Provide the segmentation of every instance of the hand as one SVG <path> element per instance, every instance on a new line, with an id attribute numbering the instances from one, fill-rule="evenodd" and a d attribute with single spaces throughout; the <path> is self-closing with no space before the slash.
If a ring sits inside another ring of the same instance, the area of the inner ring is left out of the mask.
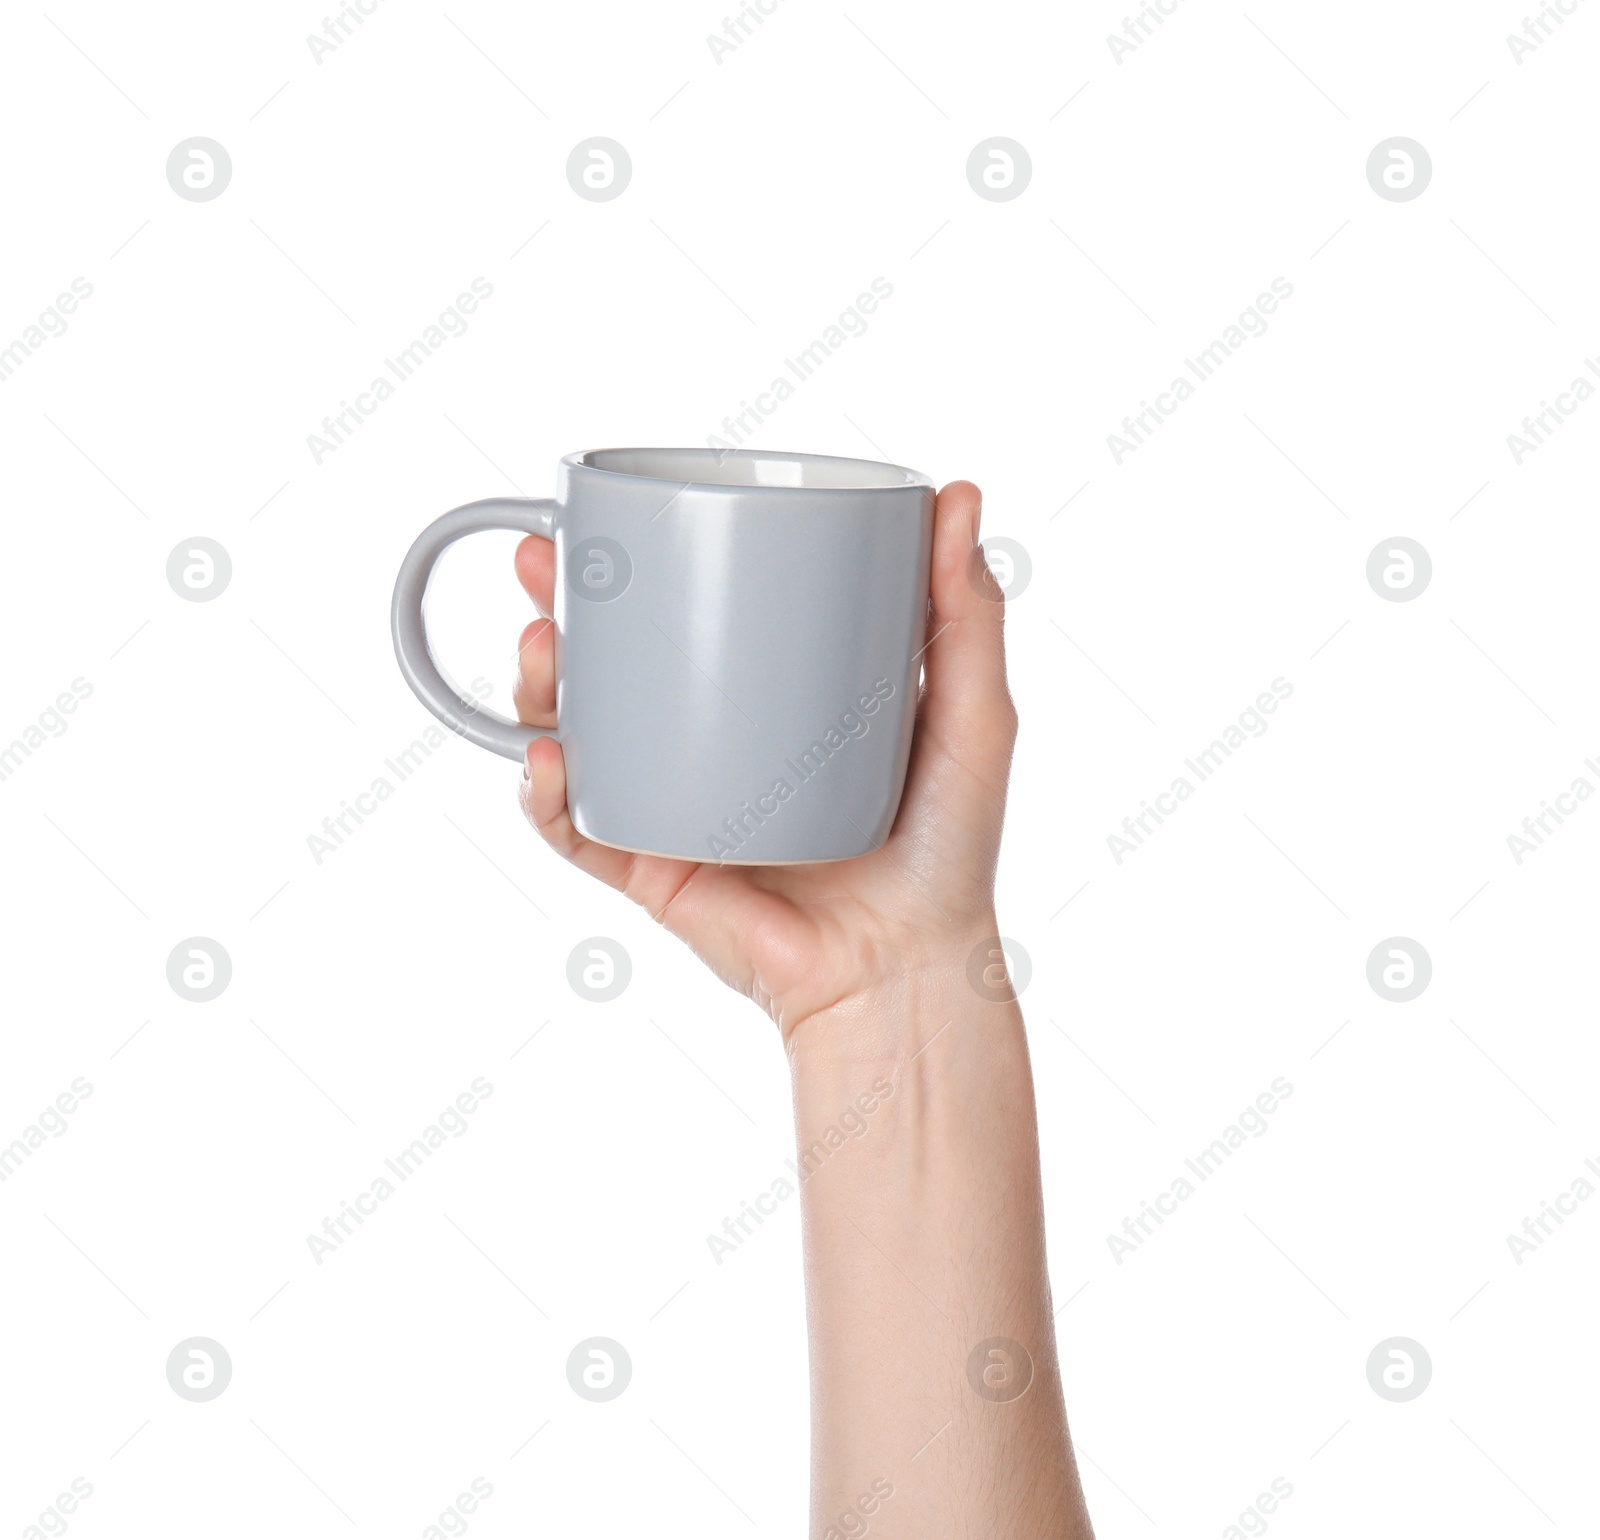
<path id="1" fill-rule="evenodd" d="M 975 947 L 996 937 L 992 887 L 1017 719 L 1005 684 L 1002 596 L 976 545 L 981 499 L 974 485 L 957 481 L 937 496 L 924 675 L 904 795 L 889 840 L 872 854 L 831 864 L 753 867 L 631 854 L 582 838 L 568 816 L 563 755 L 554 739 L 529 745 L 521 805 L 548 843 L 579 867 L 626 893 L 690 946 L 719 976 L 766 1008 L 782 1031 L 793 1074 L 811 1361 L 812 1535 L 837 1534 L 866 1491 L 887 1497 L 894 1532 L 942 1540 L 982 1533 L 1092 1539 L 1067 1430 L 1048 1283 L 1034 1098 L 1021 1010 L 970 988 L 965 967 Z M 993 1336 L 1025 1344 L 1032 1371 L 1027 1395 L 1007 1405 L 974 1395 L 969 1373 L 974 1343 Z M 554 726 L 553 634 L 547 620 L 524 630 L 515 700 L 524 723 Z M 549 541 L 530 537 L 517 548 L 518 575 L 546 617 L 552 610 L 555 554 Z"/>
<path id="2" fill-rule="evenodd" d="M 718 976 L 771 1014 L 789 1045 L 806 1019 L 918 972 L 964 964 L 967 951 L 995 933 L 991 895 L 1017 718 L 1005 682 L 1002 596 L 977 546 L 982 494 L 971 482 L 954 482 L 937 496 L 924 674 L 905 791 L 890 837 L 880 849 L 850 861 L 792 866 L 750 867 L 634 854 L 587 840 L 567 815 L 564 755 L 553 738 L 530 743 L 520 795 L 523 810 L 550 846 L 578 867 L 628 895 L 692 948 Z M 516 550 L 516 573 L 545 618 L 523 631 L 514 699 L 521 722 L 546 727 L 555 726 L 553 631 L 554 548 L 549 540 L 529 536 Z"/>

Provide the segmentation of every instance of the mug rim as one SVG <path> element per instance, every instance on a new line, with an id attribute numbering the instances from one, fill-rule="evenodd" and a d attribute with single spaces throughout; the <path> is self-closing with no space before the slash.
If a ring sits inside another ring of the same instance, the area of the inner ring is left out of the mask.
<path id="1" fill-rule="evenodd" d="M 562 457 L 561 465 L 567 469 L 619 481 L 647 483 L 720 494 L 797 492 L 857 496 L 867 493 L 920 489 L 937 490 L 930 476 L 897 464 L 855 457 L 766 449 L 714 449 L 709 446 L 618 447 L 579 451 Z M 753 465 L 768 464 L 785 468 L 802 467 L 829 468 L 839 477 L 851 477 L 851 468 L 869 467 L 880 476 L 872 481 L 860 474 L 848 484 L 822 484 L 783 480 L 706 480 L 692 474 L 684 478 L 667 470 L 637 470 L 599 463 L 599 456 L 692 457 L 703 462 L 706 456 L 715 456 L 720 466 L 732 461 Z M 892 472 L 899 480 L 882 479 L 882 472 Z"/>

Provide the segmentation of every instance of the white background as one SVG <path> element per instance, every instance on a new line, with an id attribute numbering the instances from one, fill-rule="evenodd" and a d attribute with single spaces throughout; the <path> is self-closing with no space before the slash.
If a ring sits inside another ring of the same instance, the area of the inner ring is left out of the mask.
<path id="1" fill-rule="evenodd" d="M 1505 840 L 1600 755 L 1592 676 L 1597 403 L 1517 464 L 1505 439 L 1596 356 L 1593 94 L 1600 7 L 1584 5 L 1519 65 L 1505 42 L 1523 5 L 1184 5 L 1119 64 L 1105 42 L 1127 12 L 1112 2 L 954 14 L 874 0 L 847 9 L 789 0 L 719 65 L 722 5 L 385 4 L 318 64 L 321 7 L 79 4 L 5 17 L 3 348 L 79 276 L 94 294 L 0 386 L 5 532 L 0 743 L 21 735 L 76 678 L 93 693 L 0 787 L 5 912 L 0 1143 L 16 1138 L 78 1076 L 94 1091 L 0 1188 L 0 1521 L 15 1536 L 78 1477 L 95 1489 L 68 1522 L 80 1535 L 420 1535 L 475 1477 L 493 1484 L 471 1532 L 801 1536 L 808 1413 L 796 1203 L 717 1267 L 704 1238 L 781 1172 L 791 1141 L 785 1070 L 772 1027 L 622 900 L 564 869 L 521 823 L 512 765 L 452 740 L 319 866 L 306 841 L 427 724 L 392 663 L 386 607 L 399 556 L 430 517 L 479 495 L 549 492 L 560 453 L 610 444 L 701 444 L 880 275 L 894 295 L 755 435 L 757 445 L 886 458 L 985 488 L 985 531 L 1022 542 L 1034 569 L 1008 620 L 1021 734 L 998 901 L 1003 931 L 1026 948 L 1060 1353 L 1089 1502 L 1101 1535 L 1221 1535 L 1276 1477 L 1294 1489 L 1266 1523 L 1279 1535 L 1593 1533 L 1596 1201 L 1518 1264 L 1505 1239 L 1597 1159 L 1593 877 L 1600 809 L 1590 801 L 1518 866 Z M 523 600 L 504 537 L 456 551 L 436 588 L 445 656 L 505 710 Z M 1262 1134 L 1120 1264 L 1105 1239 L 1278 1076 L 1295 1087 Z M 494 1091 L 427 1167 L 320 1266 L 305 1239 L 479 1075 Z M 1294 687 L 1269 726 L 1121 865 L 1106 839 L 1280 676 Z M 1105 440 L 1279 276 L 1293 298 L 1120 466 Z M 479 276 L 493 298 L 320 465 L 306 439 Z M 566 985 L 568 952 L 595 934 L 626 947 L 634 981 L 614 1004 L 587 1004 Z M 567 1353 L 596 1334 L 625 1344 L 635 1373 L 620 1399 L 590 1405 L 567 1386 Z M 167 1386 L 167 1353 L 191 1335 L 223 1343 L 234 1374 L 221 1398 L 192 1405 Z M 614 202 L 585 202 L 566 182 L 568 151 L 597 134 L 628 148 L 633 181 Z M 1388 936 L 1414 937 L 1434 964 L 1425 994 L 1394 1005 L 1367 985 L 1367 954 Z M 1433 581 L 1413 602 L 1387 603 L 1365 580 L 1368 552 L 1398 534 L 1428 549 Z M 210 1004 L 178 999 L 164 973 L 172 947 L 197 934 L 222 943 L 234 976 Z M 214 202 L 184 201 L 165 179 L 171 148 L 197 134 L 227 147 L 233 179 Z M 1422 197 L 1392 203 L 1367 184 L 1368 152 L 1394 134 L 1421 141 L 1434 167 Z M 1434 1368 L 1424 1395 L 1395 1405 L 1368 1387 L 1367 1354 L 1394 1335 L 1422 1343 Z M 222 543 L 234 574 L 214 602 L 185 603 L 166 582 L 168 553 L 194 535 Z M 1007 203 L 974 194 L 966 156 L 994 134 L 1027 147 L 1033 180 Z"/>

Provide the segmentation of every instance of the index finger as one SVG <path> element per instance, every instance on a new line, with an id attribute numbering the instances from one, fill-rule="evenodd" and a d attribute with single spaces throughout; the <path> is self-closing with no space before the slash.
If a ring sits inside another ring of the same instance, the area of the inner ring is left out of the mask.
<path id="1" fill-rule="evenodd" d="M 554 542 L 539 536 L 529 536 L 519 543 L 515 555 L 515 567 L 518 578 L 525 590 L 534 601 L 541 615 L 550 619 L 553 613 L 554 569 Z"/>

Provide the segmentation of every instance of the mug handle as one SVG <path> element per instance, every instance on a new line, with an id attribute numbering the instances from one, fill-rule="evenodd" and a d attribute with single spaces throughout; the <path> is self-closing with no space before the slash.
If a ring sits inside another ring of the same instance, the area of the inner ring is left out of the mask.
<path id="1" fill-rule="evenodd" d="M 519 762 L 535 738 L 555 736 L 555 731 L 511 721 L 460 695 L 443 677 L 429 648 L 423 612 L 426 593 L 435 565 L 446 548 L 467 534 L 490 530 L 507 530 L 554 539 L 555 502 L 551 499 L 502 498 L 480 500 L 454 509 L 434 521 L 417 538 L 402 561 L 392 598 L 391 627 L 397 660 L 404 679 L 425 707 L 456 734 L 477 745 Z"/>

